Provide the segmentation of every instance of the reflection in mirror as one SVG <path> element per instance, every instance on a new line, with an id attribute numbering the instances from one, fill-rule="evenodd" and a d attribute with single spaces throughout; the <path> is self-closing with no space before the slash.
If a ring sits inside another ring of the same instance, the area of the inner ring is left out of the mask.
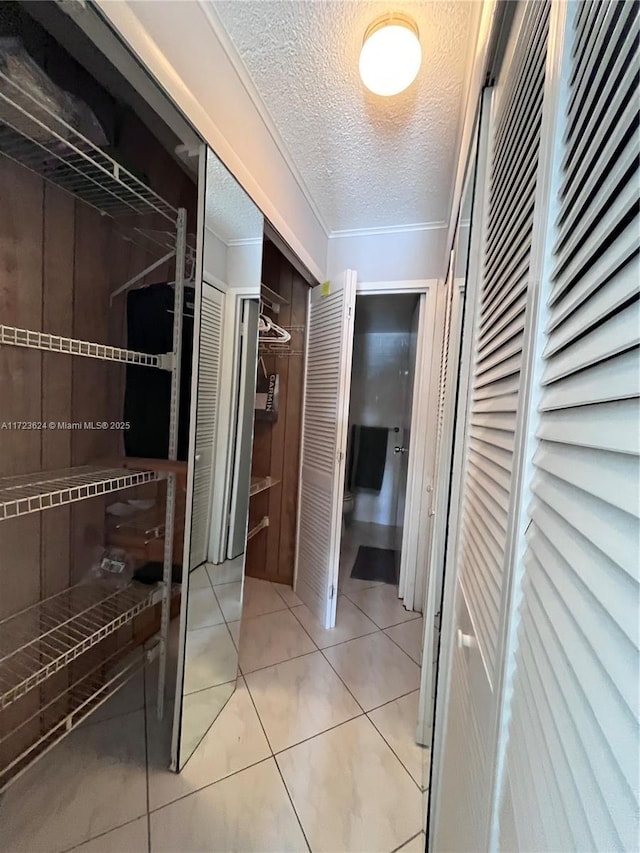
<path id="1" fill-rule="evenodd" d="M 237 641 L 239 636 L 249 495 L 257 350 L 258 312 L 264 223 L 262 214 L 214 154 L 207 151 L 202 284 L 199 307 L 199 348 L 195 418 L 195 440 L 189 460 L 193 468 L 193 489 L 187 583 L 183 583 L 181 621 L 182 685 L 176 700 L 171 766 L 180 771 L 235 690 L 238 667 Z"/>

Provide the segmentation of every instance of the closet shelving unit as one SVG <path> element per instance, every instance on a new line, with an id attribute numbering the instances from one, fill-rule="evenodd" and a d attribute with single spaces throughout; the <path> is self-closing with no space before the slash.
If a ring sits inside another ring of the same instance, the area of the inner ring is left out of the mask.
<path id="1" fill-rule="evenodd" d="M 290 301 L 262 282 L 260 289 L 260 313 L 269 312 L 272 316 L 272 321 L 282 329 L 290 333 L 290 340 L 285 342 L 274 337 L 270 338 L 268 332 L 264 335 L 259 335 L 258 344 L 258 353 L 261 360 L 257 370 L 263 370 L 266 377 L 267 371 L 263 359 L 281 358 L 303 354 L 302 343 L 305 325 L 281 325 L 279 319 L 282 307 L 291 305 Z M 259 498 L 252 504 L 255 522 L 249 525 L 247 536 L 247 543 L 271 525 L 269 513 L 262 514 L 263 510 L 268 508 L 268 502 Z M 251 477 L 249 493 L 250 499 L 282 483 L 281 476 L 264 475 L 255 475 Z M 257 463 L 258 471 L 263 465 L 254 458 L 254 467 Z"/>
<path id="2" fill-rule="evenodd" d="M 155 644 L 145 648 L 131 645 L 106 658 L 98 665 L 56 694 L 36 711 L 20 720 L 11 730 L 0 734 L 0 748 L 11 738 L 20 737 L 27 728 L 45 714 L 50 719 L 44 733 L 5 767 L 0 775 L 0 791 L 3 786 L 3 776 L 7 778 L 16 767 L 21 767 L 21 773 L 34 760 L 50 749 L 64 737 L 69 730 L 76 727 L 120 688 L 146 663 L 156 658 L 159 646 Z"/>
<path id="3" fill-rule="evenodd" d="M 301 416 L 303 404 L 305 339 L 308 310 L 308 284 L 266 230 L 263 245 L 260 297 L 260 310 L 271 322 L 289 333 L 290 340 L 278 340 L 278 331 L 270 332 L 266 323 L 258 342 L 259 363 L 257 379 L 262 392 L 270 390 L 269 376 L 278 376 L 278 410 L 275 416 L 256 411 L 252 463 L 251 497 L 249 515 L 246 572 L 247 576 L 292 585 L 297 519 L 297 502 L 294 497 L 299 489 L 299 449 L 301 441 Z"/>
<path id="4" fill-rule="evenodd" d="M 0 522 L 20 516 L 167 478 L 163 581 L 154 587 L 131 582 L 120 590 L 98 582 L 76 585 L 0 622 L 0 709 L 6 708 L 155 603 L 162 602 L 159 654 L 158 717 L 163 716 L 166 652 L 172 589 L 171 584 L 176 487 L 176 475 L 171 472 L 88 466 L 0 478 Z M 145 232 L 130 223 L 150 215 L 167 223 L 161 239 L 151 237 L 164 251 L 162 264 L 175 257 L 175 297 L 172 353 L 151 355 L 99 343 L 50 335 L 40 331 L 0 325 L 0 344 L 138 365 L 171 371 L 169 460 L 177 459 L 180 364 L 186 254 L 186 211 L 175 208 L 125 168 L 0 71 L 0 152 L 107 216 L 124 220 L 135 241 Z M 0 788 L 5 774 L 14 767 L 24 769 L 35 756 L 34 752 L 69 732 L 94 707 L 107 699 L 134 670 L 130 659 L 118 668 L 122 650 L 107 682 L 101 676 L 105 662 L 93 673 L 68 686 L 52 701 L 60 713 L 45 713 L 42 707 L 36 713 L 48 720 L 45 732 L 36 744 L 29 744 L 8 768 L 0 768 Z M 2 731 L 1 739 L 13 736 L 27 721 L 17 718 L 9 732 Z M 139 648 L 136 666 L 143 664 L 146 656 Z M 127 285 L 131 286 L 150 272 L 148 268 Z"/>

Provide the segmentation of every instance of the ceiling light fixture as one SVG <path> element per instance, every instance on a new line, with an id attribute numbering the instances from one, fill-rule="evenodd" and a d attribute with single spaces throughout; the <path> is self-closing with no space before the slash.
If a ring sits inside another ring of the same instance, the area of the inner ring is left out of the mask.
<path id="1" fill-rule="evenodd" d="M 386 14 L 372 23 L 366 30 L 360 55 L 359 66 L 360 75 L 366 87 L 376 94 L 386 96 L 394 95 L 403 91 L 413 82 L 420 68 L 422 57 L 418 28 L 412 19 L 403 14 Z"/>

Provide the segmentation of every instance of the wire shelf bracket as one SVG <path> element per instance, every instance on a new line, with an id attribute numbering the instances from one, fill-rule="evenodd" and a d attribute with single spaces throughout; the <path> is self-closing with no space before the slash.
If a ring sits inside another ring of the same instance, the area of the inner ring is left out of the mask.
<path id="1" fill-rule="evenodd" d="M 149 265 L 111 293 L 110 298 L 110 305 L 112 305 L 115 298 L 125 292 L 144 279 L 149 274 L 167 262 L 176 255 L 175 250 L 171 250 Z"/>
<path id="2" fill-rule="evenodd" d="M 281 480 L 270 476 L 263 477 L 252 477 L 249 492 L 249 496 L 252 497 L 261 492 L 269 489 L 279 484 Z"/>
<path id="3" fill-rule="evenodd" d="M 75 468 L 0 478 L 0 522 L 6 520 L 132 487 L 165 478 L 163 472 L 108 468 L 93 466 L 80 466 Z"/>
<path id="4" fill-rule="evenodd" d="M 263 529 L 269 527 L 269 516 L 264 516 L 247 534 L 247 541 L 251 540 L 255 536 Z"/>

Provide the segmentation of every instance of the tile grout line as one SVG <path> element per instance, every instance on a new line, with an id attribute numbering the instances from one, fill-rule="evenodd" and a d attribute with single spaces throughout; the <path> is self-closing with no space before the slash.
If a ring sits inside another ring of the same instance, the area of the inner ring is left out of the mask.
<path id="1" fill-rule="evenodd" d="M 364 709 L 353 693 L 327 657 L 324 652 L 325 650 L 319 647 L 313 638 L 305 628 L 294 612 L 294 608 L 290 606 L 282 599 L 288 610 L 292 612 L 293 616 L 319 652 L 343 685 L 358 707 L 361 709 L 362 713 L 349 718 L 349 719 L 316 733 L 281 750 L 274 752 L 273 747 L 264 726 L 258 709 L 255 703 L 248 683 L 245 676 L 252 673 L 242 673 L 245 678 L 245 683 L 262 729 L 273 757 L 306 742 L 310 741 L 319 736 L 335 729 L 349 722 L 362 716 L 366 717 L 400 764 L 417 788 L 422 794 L 422 786 L 417 783 L 405 765 L 374 722 L 369 716 L 370 713 L 409 695 L 417 691 L 413 690 L 392 699 L 368 711 Z M 364 635 L 343 641 L 326 648 L 334 648 L 335 646 L 350 642 L 355 639 L 359 639 L 379 633 L 383 634 L 389 638 L 414 664 L 416 663 L 407 652 L 403 649 L 390 637 L 385 633 L 385 629 L 381 628 L 371 619 L 377 630 Z M 268 669 L 272 666 L 277 666 L 290 660 L 296 660 L 302 657 L 308 656 L 316 652 L 310 652 L 302 655 L 298 655 L 292 658 L 263 667 L 252 672 L 256 672 Z M 354 602 L 350 602 L 359 610 L 368 618 L 371 618 Z M 414 621 L 419 617 L 414 617 L 415 618 L 403 622 Z M 296 608 L 301 605 L 295 605 Z M 272 611 L 275 612 L 282 612 L 280 611 Z"/>
<path id="2" fill-rule="evenodd" d="M 292 797 L 285 780 L 275 755 L 273 759 L 289 800 L 294 813 L 298 822 L 302 834 L 308 849 L 309 853 L 312 853 L 312 849 L 306 834 L 300 817 L 297 811 Z"/>
<path id="3" fill-rule="evenodd" d="M 251 699 L 266 737 L 267 738 L 267 742 L 272 750 L 272 755 L 274 756 L 296 746 L 335 728 L 361 716 L 366 716 L 366 712 L 353 694 L 340 675 L 335 669 L 324 653 L 324 650 L 318 646 L 297 617 L 293 612 L 293 608 L 289 607 L 288 608 L 292 613 L 297 622 L 310 639 L 316 648 L 316 651 L 297 656 L 288 660 L 295 660 L 319 652 L 352 698 L 362 713 L 354 716 L 342 722 L 323 731 L 302 740 L 297 743 L 278 751 L 278 753 L 274 753 L 262 722 L 257 706 L 256 706 L 252 696 Z M 261 669 L 267 669 L 271 666 L 276 666 L 280 664 L 275 663 Z M 381 631 L 379 629 L 366 636 L 370 636 Z M 251 695 L 251 692 L 245 676 L 245 681 L 250 694 Z M 255 673 L 262 670 L 254 670 Z M 281 663 L 285 663 L 288 661 L 282 661 Z M 301 605 L 295 605 L 296 607 Z"/>
<path id="4" fill-rule="evenodd" d="M 321 650 L 316 648 L 312 651 L 294 655 L 293 657 L 288 658 L 248 671 L 249 672 L 242 671 L 242 675 L 245 677 L 253 674 L 257 672 L 261 672 L 272 667 L 278 666 L 293 660 L 297 660 L 301 658 L 315 654 Z"/>
<path id="5" fill-rule="evenodd" d="M 359 610 L 378 627 L 379 630 L 384 632 L 389 629 L 415 620 L 419 618 L 423 618 L 423 615 L 417 611 L 409 611 L 405 609 L 405 613 L 414 613 L 415 615 L 409 618 L 385 627 L 378 626 L 373 617 L 366 613 L 366 611 L 346 593 L 343 593 L 354 606 Z"/>
<path id="6" fill-rule="evenodd" d="M 109 834 L 132 824 L 143 818 L 148 818 L 148 815 L 144 814 L 130 819 L 121 824 L 115 826 L 76 844 L 71 847 L 63 848 L 57 848 L 57 853 L 72 853 L 88 843 L 104 837 Z"/>
<path id="7" fill-rule="evenodd" d="M 264 735 L 272 757 L 275 755 L 274 751 L 261 718 L 259 711 L 253 697 L 248 683 L 245 677 L 243 676 L 244 681 L 250 701 L 255 712 L 259 723 Z"/>
<path id="8" fill-rule="evenodd" d="M 324 650 L 320 649 L 322 655 L 338 678 L 356 703 L 362 710 L 362 711 L 366 716 L 366 712 L 361 703 L 357 699 L 340 674 L 335 668 L 324 652 Z M 365 636 L 374 636 L 372 634 Z"/>
<path id="9" fill-rule="evenodd" d="M 331 661 L 324 653 L 325 649 L 320 649 L 323 655 L 329 664 L 351 694 L 355 700 L 363 710 L 366 715 L 370 712 L 365 710 L 361 704 L 358 701 L 333 665 Z M 371 709 L 371 711 L 376 710 L 401 698 L 419 690 L 419 687 L 411 690 L 406 693 L 400 695 L 378 705 Z M 334 646 L 327 647 L 327 649 L 331 649 L 335 648 L 340 645 L 357 640 L 364 639 L 372 637 L 377 633 L 386 636 L 383 629 L 378 629 L 378 631 L 370 634 L 364 635 L 345 642 L 337 644 Z M 415 664 L 415 661 L 407 655 L 408 654 L 401 649 L 408 658 Z"/>
<path id="10" fill-rule="evenodd" d="M 273 749 L 262 720 L 259 711 L 255 702 L 248 684 L 245 677 L 245 685 L 251 702 L 271 753 L 271 757 L 276 767 L 278 773 L 281 779 L 288 798 L 308 849 L 309 853 L 311 853 L 311 848 L 298 813 L 275 756 Z"/>
<path id="11" fill-rule="evenodd" d="M 374 630 L 369 632 L 352 637 L 327 646 L 321 647 L 315 643 L 319 651 L 330 648 L 334 648 L 337 646 L 345 644 L 354 640 L 369 636 L 382 631 L 376 624 L 376 623 L 364 614 L 374 626 Z M 298 622 L 306 632 L 304 625 L 294 611 L 297 608 L 291 608 L 291 611 Z M 321 630 L 331 630 L 333 629 L 323 629 Z M 311 638 L 314 643 L 316 642 Z M 299 607 L 300 605 L 295 606 Z"/>
<path id="12" fill-rule="evenodd" d="M 422 663 L 415 660 L 403 647 L 399 645 L 399 643 L 386 633 L 388 629 L 382 629 L 383 633 L 406 655 L 418 666 L 422 669 Z M 410 621 L 418 621 L 417 619 L 409 620 Z M 398 627 L 398 625 L 394 626 L 388 626 L 391 627 Z M 405 623 L 398 623 L 401 624 L 407 624 Z"/>
<path id="13" fill-rule="evenodd" d="M 370 722 L 389 749 L 396 758 L 411 780 L 416 786 L 422 795 L 423 791 L 422 786 L 416 781 L 400 757 L 391 745 L 383 733 L 378 727 L 373 719 L 370 718 L 368 712 L 366 715 Z"/>
<path id="14" fill-rule="evenodd" d="M 404 842 L 398 847 L 391 851 L 391 853 L 398 853 L 408 844 L 420 836 L 424 834 L 424 830 L 420 830 L 420 831 L 408 839 Z M 425 840 L 426 843 L 426 837 Z"/>
<path id="15" fill-rule="evenodd" d="M 367 715 L 399 700 L 418 692 L 420 688 L 416 688 L 380 704 L 363 713 L 367 714 Z"/>
<path id="16" fill-rule="evenodd" d="M 420 667 L 421 665 L 419 664 L 403 649 L 390 637 L 386 633 L 387 629 L 381 628 L 354 602 L 346 596 L 357 609 L 376 626 L 376 630 L 345 640 L 339 642 L 322 648 L 318 645 L 297 616 L 294 611 L 296 608 L 304 605 L 295 605 L 292 607 L 287 604 L 287 608 L 292 612 L 298 623 L 300 625 L 316 648 L 322 655 L 354 700 L 362 710 L 362 713 L 365 715 L 397 700 L 413 693 L 415 690 L 408 691 L 408 692 L 385 702 L 378 706 L 367 711 L 363 708 L 335 668 L 325 654 L 326 649 L 333 648 L 353 641 L 358 639 L 362 639 L 366 637 L 370 637 L 377 633 L 381 633 L 388 637 L 413 663 Z M 301 655 L 297 655 L 291 658 L 268 665 L 252 671 L 251 673 L 243 673 L 244 676 L 270 668 L 272 666 L 277 666 L 290 660 L 295 660 L 315 653 L 314 651 L 309 653 L 304 653 Z M 396 625 L 388 626 L 388 628 L 395 627 L 398 625 L 405 624 L 411 621 L 415 621 L 419 618 L 423 618 L 421 614 L 419 614 L 412 619 L 406 620 L 400 623 L 396 623 Z M 282 611 L 273 611 L 277 613 Z M 354 719 L 357 717 L 353 717 L 350 719 Z M 331 730 L 330 728 L 325 731 Z M 279 754 L 278 752 L 273 754 Z M 304 740 L 310 739 L 308 738 Z"/>
<path id="17" fill-rule="evenodd" d="M 369 716 L 369 714 L 417 691 L 415 689 L 392 699 L 368 711 L 363 708 L 335 668 L 325 654 L 325 649 L 319 647 L 295 613 L 294 608 L 290 606 L 285 602 L 289 610 L 292 612 L 298 623 L 309 637 L 337 677 L 358 706 L 363 712 L 337 724 L 297 742 L 274 753 L 272 747 L 265 730 L 257 707 L 253 701 L 253 696 L 251 699 L 266 737 L 274 759 L 279 772 L 306 841 L 310 851 L 311 849 L 300 819 L 288 789 L 277 760 L 277 756 L 286 752 L 338 728 L 354 720 L 363 717 L 367 719 L 377 733 L 403 769 L 411 781 L 416 787 L 421 795 L 424 793 L 422 787 L 414 778 L 396 752 Z M 377 623 L 343 592 L 342 594 L 367 618 L 375 625 L 377 630 L 371 632 L 351 639 L 342 641 L 325 648 L 334 648 L 356 639 L 372 636 L 377 633 L 381 633 L 388 637 L 414 664 L 421 666 L 415 660 L 390 637 L 385 633 L 386 629 L 377 625 Z M 391 852 L 398 851 L 412 840 L 420 835 L 422 830 L 406 840 Z M 418 616 L 405 620 L 397 625 L 416 620 L 423 617 L 420 613 Z M 288 660 L 298 659 L 309 654 L 299 655 Z M 391 625 L 386 628 L 396 627 L 396 625 Z M 247 682 L 247 689 L 251 692 Z M 270 666 L 276 666 L 280 664 L 273 664 Z M 302 605 L 295 605 L 296 608 Z M 268 669 L 268 666 L 261 669 Z"/>
<path id="18" fill-rule="evenodd" d="M 365 711 L 362 712 L 329 727 L 281 749 L 273 753 L 274 758 L 284 753 L 327 733 L 343 726 L 355 720 L 367 716 Z"/>
<path id="19" fill-rule="evenodd" d="M 212 689 L 216 687 L 220 687 L 225 686 L 232 683 L 237 680 L 237 675 L 236 678 L 228 681 L 218 683 L 205 686 L 196 690 L 191 691 L 187 692 L 183 692 L 183 697 L 196 695 Z M 169 696 L 166 698 L 170 700 L 172 697 L 175 701 L 175 694 L 173 697 Z"/>
<path id="20" fill-rule="evenodd" d="M 194 795 L 208 788 L 210 788 L 243 772 L 270 760 L 275 757 L 271 755 L 253 762 L 244 767 L 234 771 L 214 781 L 206 783 L 199 787 L 189 791 L 150 810 L 150 815 L 162 810 L 178 802 Z"/>

